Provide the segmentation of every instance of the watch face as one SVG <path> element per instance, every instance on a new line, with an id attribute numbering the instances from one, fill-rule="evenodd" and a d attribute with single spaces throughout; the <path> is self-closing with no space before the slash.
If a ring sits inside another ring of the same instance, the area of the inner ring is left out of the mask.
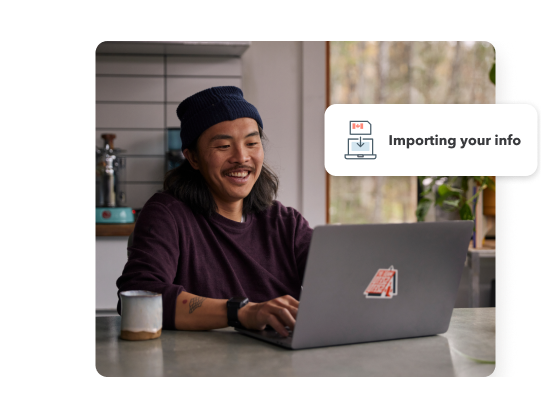
<path id="1" fill-rule="evenodd" d="M 248 303 L 248 298 L 231 298 L 229 302 L 232 306 L 241 307 Z"/>

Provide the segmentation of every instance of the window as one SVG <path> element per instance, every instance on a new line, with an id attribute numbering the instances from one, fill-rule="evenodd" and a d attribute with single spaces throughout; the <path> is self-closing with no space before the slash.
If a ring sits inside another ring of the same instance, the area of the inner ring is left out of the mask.
<path id="1" fill-rule="evenodd" d="M 494 50 L 491 44 L 484 42 L 330 42 L 330 104 L 347 103 L 379 103 L 383 104 L 416 103 L 495 103 L 495 86 L 487 79 L 494 60 Z M 377 223 L 414 222 L 417 203 L 417 177 L 335 177 L 328 175 L 329 189 L 329 223 Z"/>

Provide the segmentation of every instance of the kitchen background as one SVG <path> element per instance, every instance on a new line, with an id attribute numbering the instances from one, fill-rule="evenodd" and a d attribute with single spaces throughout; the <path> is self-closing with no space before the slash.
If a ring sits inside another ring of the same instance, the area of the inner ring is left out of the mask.
<path id="1" fill-rule="evenodd" d="M 115 134 L 114 147 L 125 150 L 126 175 L 122 185 L 126 194 L 126 205 L 138 211 L 153 193 L 161 190 L 165 171 L 165 155 L 168 149 L 167 129 L 180 127 L 175 109 L 183 99 L 205 88 L 224 85 L 233 85 L 242 88 L 246 99 L 255 105 L 262 116 L 267 137 L 266 160 L 280 177 L 279 201 L 299 210 L 313 227 L 328 222 L 327 207 L 331 208 L 331 222 L 364 223 L 378 211 L 355 202 L 361 198 L 371 205 L 383 199 L 384 192 L 369 193 L 355 183 L 359 181 L 376 184 L 400 180 L 396 178 L 337 178 L 326 175 L 323 160 L 323 116 L 328 103 L 325 92 L 334 90 L 330 103 L 336 103 L 345 86 L 357 80 L 364 83 L 361 91 L 365 93 L 381 87 L 382 76 L 396 68 L 409 68 L 426 76 L 428 70 L 424 63 L 409 66 L 383 65 L 384 45 L 390 53 L 395 48 L 407 47 L 406 43 L 336 43 L 307 42 L 103 42 L 96 50 L 96 147 L 103 147 L 102 134 Z M 128 235 L 134 226 L 96 225 L 96 315 L 114 315 L 117 302 L 116 279 L 120 276 L 127 258 Z M 453 79 L 460 61 L 466 69 L 473 67 L 468 60 L 481 67 L 479 79 L 487 78 L 487 66 L 493 58 L 493 48 L 489 44 L 427 42 L 411 44 L 411 51 L 421 51 L 430 58 L 428 68 L 441 77 L 442 82 L 432 82 L 428 91 L 435 93 Z M 456 307 L 479 306 L 473 303 L 475 292 L 480 307 L 495 304 L 495 243 L 494 250 L 483 251 L 481 260 L 470 258 L 464 269 Z M 402 180 L 407 187 L 405 192 L 395 185 L 391 188 L 396 192 L 390 203 L 396 205 L 396 196 L 411 199 L 410 206 L 402 205 L 410 218 L 396 220 L 413 222 L 416 197 L 416 178 Z M 480 99 L 465 98 L 464 102 L 495 102 L 495 89 L 491 85 Z M 469 72 L 460 85 L 472 92 L 480 92 Z M 448 57 L 449 65 L 444 58 L 435 67 L 433 57 L 435 53 Z M 346 98 L 344 102 L 370 102 L 369 98 Z M 347 48 L 355 48 L 365 53 L 346 54 Z M 347 209 L 336 214 L 332 211 L 343 203 Z M 427 215 L 427 220 L 436 220 L 434 210 Z M 479 281 L 475 288 L 472 280 L 475 271 Z M 331 64 L 331 82 L 325 75 Z M 379 219 L 375 222 L 397 222 L 391 219 Z M 373 80 L 369 79 L 371 73 L 380 75 Z M 345 197 L 350 195 L 355 204 L 351 204 Z M 329 185 L 331 201 L 326 200 Z M 350 214 L 355 214 L 353 219 L 345 221 Z M 387 61 L 395 55 L 389 53 Z"/>
<path id="2" fill-rule="evenodd" d="M 167 149 L 166 128 L 179 127 L 176 111 L 177 105 L 188 96 L 205 88 L 223 85 L 233 85 L 241 88 L 246 99 L 255 105 L 261 114 L 268 139 L 266 160 L 277 172 L 281 180 L 278 200 L 299 210 L 313 226 L 325 224 L 325 172 L 323 162 L 323 116 L 326 107 L 325 42 L 103 42 L 96 50 L 96 147 L 103 146 L 102 133 L 116 134 L 115 147 L 125 149 L 127 206 L 137 209 L 141 208 L 151 195 L 162 188 L 165 166 L 165 153 Z M 117 299 L 115 281 L 120 275 L 126 261 L 127 236 L 96 236 L 96 309 L 99 314 L 111 314 L 116 307 Z"/>

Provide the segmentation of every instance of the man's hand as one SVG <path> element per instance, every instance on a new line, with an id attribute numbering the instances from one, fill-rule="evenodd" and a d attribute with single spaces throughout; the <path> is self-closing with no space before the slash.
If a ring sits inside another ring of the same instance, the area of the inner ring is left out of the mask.
<path id="1" fill-rule="evenodd" d="M 257 330 L 263 330 L 268 324 L 274 328 L 280 335 L 288 336 L 288 332 L 285 327 L 289 327 L 290 329 L 294 329 L 298 310 L 299 302 L 290 295 L 286 295 L 263 303 L 254 303 L 250 302 L 238 311 L 238 318 L 240 322 L 245 328 Z"/>

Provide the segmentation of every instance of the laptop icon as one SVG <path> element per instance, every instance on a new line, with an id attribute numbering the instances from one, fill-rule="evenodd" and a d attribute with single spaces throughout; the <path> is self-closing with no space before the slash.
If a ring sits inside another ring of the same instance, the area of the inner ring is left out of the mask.
<path id="1" fill-rule="evenodd" d="M 294 331 L 287 338 L 270 329 L 259 331 L 237 328 L 238 332 L 264 341 L 291 349 L 299 349 L 427 336 L 444 333 L 448 330 L 474 225 L 473 221 L 449 221 L 397 224 L 329 225 L 316 227 L 311 241 Z"/>
<path id="2" fill-rule="evenodd" d="M 358 138 L 348 138 L 348 154 L 345 154 L 345 159 L 375 159 L 376 156 L 373 152 L 373 138 Z"/>

